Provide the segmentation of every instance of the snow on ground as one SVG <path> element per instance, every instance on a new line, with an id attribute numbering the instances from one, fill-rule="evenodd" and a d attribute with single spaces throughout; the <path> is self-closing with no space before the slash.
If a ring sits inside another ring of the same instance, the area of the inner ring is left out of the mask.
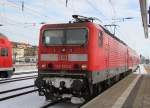
<path id="1" fill-rule="evenodd" d="M 10 99 L 3 101 L 0 102 L 0 108 L 41 108 L 43 106 L 47 105 L 49 102 L 45 100 L 45 97 L 43 96 L 39 96 L 37 92 L 32 93 L 28 94 L 25 95 Z M 60 103 L 53 106 L 47 108 L 77 108 L 77 105 L 75 104 L 73 104 L 69 102 L 70 103 L 66 103 L 62 102 L 64 103 Z"/>
<path id="2" fill-rule="evenodd" d="M 26 69 L 28 70 L 23 69 L 21 70 L 15 71 L 15 73 L 26 72 L 37 71 L 37 69 Z"/>
<path id="3" fill-rule="evenodd" d="M 38 74 L 36 73 L 29 73 L 31 74 L 26 74 L 18 75 L 14 75 L 10 78 L 17 78 L 24 77 L 28 77 L 33 76 Z M 30 71 L 25 71 L 28 72 L 32 72 Z M 8 79 L 9 79 L 9 78 L 8 77 Z"/>
<path id="4" fill-rule="evenodd" d="M 37 71 L 37 67 L 33 65 L 34 66 L 20 66 L 15 68 L 15 73 L 24 72 L 26 72 Z"/>
<path id="5" fill-rule="evenodd" d="M 35 65 L 31 66 L 26 65 L 24 66 L 20 66 L 15 68 L 15 73 L 28 72 L 30 72 L 37 71 L 37 67 Z M 30 73 L 32 74 L 26 74 L 18 75 L 14 75 L 10 78 L 26 77 L 27 76 L 37 75 L 37 73 Z"/>
<path id="6" fill-rule="evenodd" d="M 34 87 L 29 87 L 31 88 L 28 88 L 20 90 L 10 92 L 6 93 L 0 94 L 0 98 L 4 98 L 10 96 L 22 93 L 29 91 L 34 90 Z"/>
<path id="7" fill-rule="evenodd" d="M 144 67 L 144 64 L 140 64 L 138 70 L 137 68 L 136 72 L 133 73 L 135 74 L 147 74 L 147 72 Z"/>
<path id="8" fill-rule="evenodd" d="M 0 108 L 39 108 L 44 105 L 45 105 L 46 102 L 44 97 L 38 96 L 38 93 L 36 92 L 28 94 L 25 95 L 10 99 L 3 101 L 0 102 Z"/>

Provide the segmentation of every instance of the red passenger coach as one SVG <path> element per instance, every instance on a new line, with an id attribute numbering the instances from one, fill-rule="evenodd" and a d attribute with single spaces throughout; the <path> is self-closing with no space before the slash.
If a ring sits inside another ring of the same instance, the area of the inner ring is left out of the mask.
<path id="1" fill-rule="evenodd" d="M 11 76 L 14 70 L 12 60 L 12 49 L 11 44 L 7 37 L 2 34 L 0 34 L 0 77 L 2 77 L 6 78 Z"/>
<path id="2" fill-rule="evenodd" d="M 139 64 L 139 59 L 136 53 L 123 42 L 112 34 L 106 29 L 100 25 L 96 24 L 92 22 L 94 19 L 76 15 L 74 15 L 75 20 L 73 23 L 61 24 L 49 24 L 45 25 L 41 28 L 40 35 L 39 43 L 38 62 L 38 77 L 35 82 L 35 84 L 39 89 L 39 95 L 45 95 L 47 100 L 48 99 L 52 100 L 58 98 L 63 97 L 64 94 L 70 94 L 71 96 L 87 98 L 100 93 L 103 87 L 110 84 L 111 82 L 119 80 L 119 78 L 126 75 L 128 72 Z"/>
<path id="3" fill-rule="evenodd" d="M 139 56 L 133 49 L 129 48 L 128 49 L 128 68 L 134 70 L 136 69 L 136 64 L 139 64 L 140 63 L 140 59 Z"/>

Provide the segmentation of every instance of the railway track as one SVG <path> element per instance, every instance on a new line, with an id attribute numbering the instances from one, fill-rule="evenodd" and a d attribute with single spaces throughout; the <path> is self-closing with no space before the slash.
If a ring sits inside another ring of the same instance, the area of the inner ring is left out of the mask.
<path id="1" fill-rule="evenodd" d="M 38 75 L 34 75 L 30 76 L 20 77 L 14 78 L 4 79 L 0 80 L 0 84 L 12 82 L 25 80 L 32 79 L 36 78 L 37 76 Z"/>
<path id="2" fill-rule="evenodd" d="M 30 86 L 26 86 L 13 89 L 2 91 L 0 91 L 0 95 L 1 94 L 7 93 L 20 90 L 32 87 L 34 87 L 34 85 L 28 85 Z"/>
<path id="3" fill-rule="evenodd" d="M 19 93 L 19 92 L 16 91 L 26 90 L 24 89 L 29 88 L 27 87 L 25 87 L 15 88 L 11 90 L 1 91 L 0 94 L 0 101 L 4 101 L 4 102 L 8 100 L 10 100 L 10 101 L 16 98 L 17 96 L 20 100 L 21 98 L 21 97 L 25 96 L 27 93 L 29 95 L 37 91 L 39 89 L 35 89 L 34 86 L 35 85 L 29 85 L 29 87 L 30 88 L 34 87 L 32 88 L 34 89 L 24 91 L 24 92 Z M 79 104 L 81 105 L 76 105 L 72 104 L 66 100 L 65 99 L 61 99 L 57 101 L 50 102 L 44 105 L 41 105 L 38 107 L 43 108 L 55 108 L 53 107 L 62 108 L 60 107 L 69 108 L 79 108 L 83 105 Z M 7 95 L 7 96 L 3 94 L 12 93 L 11 92 L 13 93 L 15 91 L 18 93 Z M 3 97 L 1 97 L 1 95 L 2 93 L 3 95 Z"/>
<path id="4" fill-rule="evenodd" d="M 31 93 L 32 93 L 38 90 L 39 89 L 35 89 L 34 86 L 35 85 L 28 85 L 30 86 L 26 86 L 18 88 L 8 90 L 4 91 L 1 91 L 0 94 L 0 98 L 1 96 L 0 101 L 2 101 L 13 98 L 24 95 Z M 31 89 L 32 90 L 27 90 L 27 89 Z M 17 92 L 18 93 L 13 93 L 13 92 Z M 10 96 L 10 94 L 11 94 L 11 95 Z M 8 96 L 5 96 L 6 95 Z"/>
<path id="5" fill-rule="evenodd" d="M 38 91 L 38 89 L 34 89 L 34 90 L 27 91 L 25 92 L 12 95 L 6 97 L 0 98 L 0 101 L 2 101 L 13 98 L 23 95 L 24 95 L 35 92 L 36 91 Z"/>
<path id="6" fill-rule="evenodd" d="M 70 104 L 65 101 L 68 101 L 68 99 L 61 99 L 57 101 L 55 101 L 47 104 L 39 108 L 51 108 L 52 107 L 53 108 L 55 106 L 57 107 L 57 106 L 60 107 L 61 105 L 58 105 L 62 103 L 63 105 L 66 105 L 65 108 L 79 108 L 82 107 L 85 104 L 94 98 L 94 97 L 92 98 L 91 99 L 81 104 L 76 104 L 75 106 L 73 103 L 72 106 L 71 105 L 67 105 L 67 104 Z M 115 82 L 113 84 L 105 88 L 105 89 L 102 90 L 102 92 L 100 94 L 102 93 L 120 81 Z M 124 78 L 120 79 L 121 80 Z M 63 107 L 64 107 L 64 106 Z"/>

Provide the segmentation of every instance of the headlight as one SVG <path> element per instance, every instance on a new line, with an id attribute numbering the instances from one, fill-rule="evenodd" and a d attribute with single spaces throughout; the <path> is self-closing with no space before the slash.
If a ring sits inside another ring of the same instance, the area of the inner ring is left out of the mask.
<path id="1" fill-rule="evenodd" d="M 46 68 L 46 64 L 42 64 L 41 66 L 42 68 Z"/>
<path id="2" fill-rule="evenodd" d="M 81 67 L 82 70 L 86 70 L 87 69 L 87 65 L 86 64 L 82 64 Z"/>

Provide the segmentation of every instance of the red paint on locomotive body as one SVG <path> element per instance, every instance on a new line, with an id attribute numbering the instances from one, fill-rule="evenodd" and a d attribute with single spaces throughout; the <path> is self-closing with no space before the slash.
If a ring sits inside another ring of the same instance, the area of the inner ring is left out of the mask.
<path id="1" fill-rule="evenodd" d="M 93 71 L 97 71 L 117 68 L 120 67 L 126 66 L 126 67 L 131 64 L 131 61 L 127 62 L 128 60 L 128 54 L 130 54 L 130 52 L 133 52 L 132 49 L 128 48 L 128 46 L 117 40 L 109 34 L 105 32 L 101 26 L 99 26 L 93 23 L 89 22 L 87 23 L 83 23 L 63 24 L 56 24 L 46 25 L 42 27 L 40 35 L 39 52 L 38 56 L 39 56 L 38 66 L 39 70 L 44 69 L 48 69 L 48 64 L 50 67 L 50 69 L 55 70 L 76 70 L 76 68 L 74 68 L 74 65 L 78 65 L 81 66 L 82 64 L 87 66 L 86 70 L 93 72 Z M 43 33 L 45 30 L 56 29 L 66 29 L 70 28 L 86 28 L 88 31 L 88 39 L 85 46 L 77 45 L 52 45 L 48 46 L 43 45 L 42 40 Z M 85 61 L 69 61 L 68 58 L 69 54 L 83 54 L 87 55 L 87 60 Z M 44 54 L 54 54 L 53 57 L 56 56 L 57 60 L 52 60 L 42 61 L 41 59 L 41 55 Z M 98 35 L 102 32 L 103 38 L 101 47 L 99 44 L 99 39 Z M 135 58 L 139 58 L 136 55 L 136 53 L 133 54 L 129 56 L 135 56 Z M 61 50 L 65 50 L 64 52 Z M 42 67 L 43 64 L 43 69 Z"/>
<path id="2" fill-rule="evenodd" d="M 0 35 L 0 77 L 10 77 L 8 76 L 12 75 L 13 70 L 12 55 L 12 47 L 10 42 L 7 37 L 1 34 Z"/>
<path id="3" fill-rule="evenodd" d="M 129 69 L 133 69 L 135 67 L 139 64 L 139 56 L 130 48 L 122 41 L 116 37 L 103 27 L 89 21 L 85 20 L 85 22 L 81 20 L 81 22 L 77 22 L 64 24 L 47 24 L 42 27 L 40 31 L 39 47 L 38 56 L 38 72 L 39 76 L 35 82 L 35 84 L 39 89 L 39 94 L 45 94 L 46 98 L 53 98 L 56 94 L 71 93 L 72 95 L 85 96 L 88 94 L 92 95 L 99 90 L 99 85 L 103 82 L 108 85 L 110 79 L 112 78 L 119 79 L 115 76 L 121 76 L 128 72 Z M 48 86 L 50 87 L 49 92 L 42 89 L 41 88 L 49 89 L 46 87 Z M 76 88 L 77 84 L 80 87 Z M 53 93 L 53 96 L 48 95 Z M 47 86 L 43 85 L 46 84 Z"/>

